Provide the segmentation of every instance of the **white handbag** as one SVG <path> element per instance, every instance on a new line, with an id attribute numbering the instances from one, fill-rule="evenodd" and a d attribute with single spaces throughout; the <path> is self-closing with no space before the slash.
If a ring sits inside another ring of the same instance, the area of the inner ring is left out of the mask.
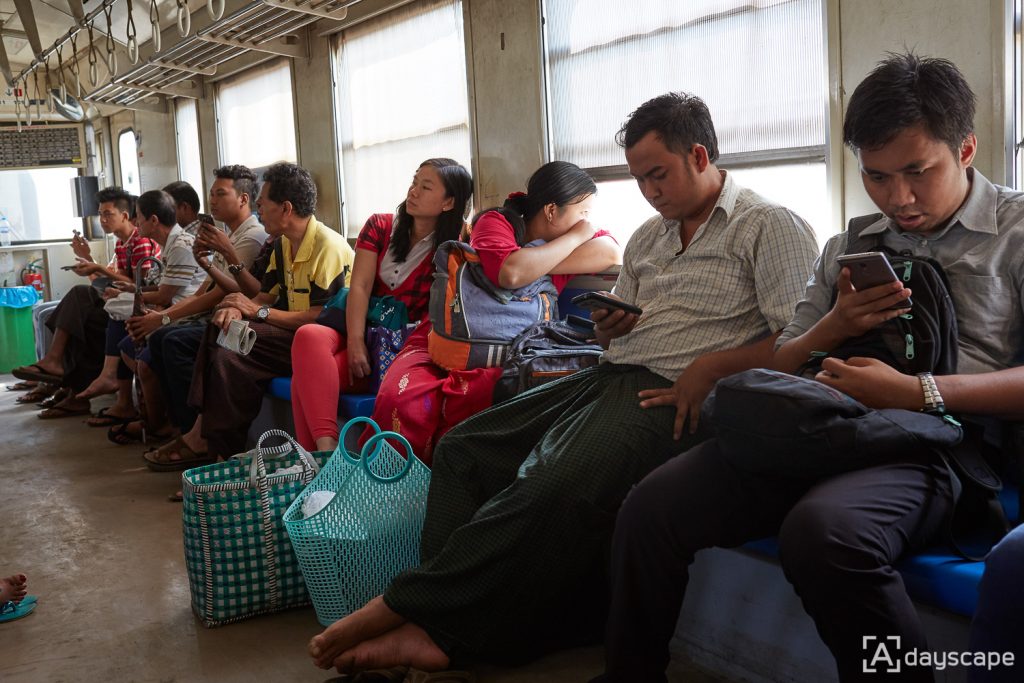
<path id="1" fill-rule="evenodd" d="M 130 292 L 121 292 L 116 297 L 106 300 L 104 304 L 104 308 L 112 320 L 119 321 L 126 320 L 132 316 L 134 309 L 134 294 Z"/>

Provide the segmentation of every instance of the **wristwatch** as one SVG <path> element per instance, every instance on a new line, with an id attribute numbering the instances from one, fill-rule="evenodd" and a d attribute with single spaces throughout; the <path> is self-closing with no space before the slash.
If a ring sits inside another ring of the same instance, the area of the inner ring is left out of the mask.
<path id="1" fill-rule="evenodd" d="M 266 321 L 269 316 L 269 312 L 270 308 L 265 305 L 258 308 L 256 315 L 256 319 L 260 321 Z"/>
<path id="2" fill-rule="evenodd" d="M 925 406 L 924 411 L 930 412 L 945 413 L 945 408 L 944 403 L 932 373 L 924 372 L 917 375 L 919 379 L 923 393 Z"/>
<path id="3" fill-rule="evenodd" d="M 240 263 L 228 265 L 228 270 L 232 276 L 237 277 L 245 268 L 244 264 Z"/>
<path id="4" fill-rule="evenodd" d="M 161 318 L 161 325 L 164 326 L 170 325 L 172 321 L 169 315 L 165 314 L 163 314 Z"/>

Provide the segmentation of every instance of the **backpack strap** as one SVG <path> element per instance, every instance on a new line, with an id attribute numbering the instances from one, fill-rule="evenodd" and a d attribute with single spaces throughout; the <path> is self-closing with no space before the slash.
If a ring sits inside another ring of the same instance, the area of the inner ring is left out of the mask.
<path id="1" fill-rule="evenodd" d="M 851 254 L 877 250 L 881 242 L 881 234 L 864 237 L 860 233 L 866 228 L 884 217 L 883 213 L 875 213 L 850 219 L 847 229 L 847 241 L 846 254 Z"/>

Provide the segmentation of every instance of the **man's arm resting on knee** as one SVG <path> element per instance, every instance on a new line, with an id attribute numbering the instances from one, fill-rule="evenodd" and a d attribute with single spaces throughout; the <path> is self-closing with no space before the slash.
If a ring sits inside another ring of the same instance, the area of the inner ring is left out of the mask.
<path id="1" fill-rule="evenodd" d="M 675 405 L 677 410 L 673 433 L 675 439 L 679 439 L 683 432 L 684 425 L 689 419 L 689 433 L 695 433 L 698 427 L 701 408 L 706 397 L 719 379 L 748 369 L 768 366 L 773 356 L 775 341 L 781 333 L 777 332 L 751 344 L 732 349 L 704 354 L 693 361 L 679 377 L 671 388 L 640 391 L 641 407 L 647 408 L 665 405 Z"/>

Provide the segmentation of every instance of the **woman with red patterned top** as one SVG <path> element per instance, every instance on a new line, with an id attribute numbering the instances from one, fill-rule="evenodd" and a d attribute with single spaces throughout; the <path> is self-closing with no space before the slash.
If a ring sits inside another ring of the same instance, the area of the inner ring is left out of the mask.
<path id="1" fill-rule="evenodd" d="M 503 207 L 482 212 L 474 219 L 470 243 L 479 256 L 485 275 L 500 288 L 517 289 L 549 274 L 559 293 L 575 274 L 599 272 L 621 261 L 621 249 L 607 231 L 597 231 L 587 220 L 596 186 L 588 173 L 568 162 L 554 161 L 539 168 L 528 181 L 527 193 L 511 193 Z M 502 367 L 449 371 L 432 362 L 426 343 L 431 324 L 426 322 L 419 325 L 385 374 L 377 395 L 373 418 L 382 428 L 400 433 L 409 440 L 415 454 L 429 466 L 435 444 L 451 427 L 491 405 L 494 387 L 501 374 Z M 360 438 L 367 439 L 372 433 L 368 428 Z"/>
<path id="2" fill-rule="evenodd" d="M 337 411 L 340 392 L 367 393 L 369 386 L 371 364 L 365 338 L 366 319 L 370 297 L 391 295 L 406 304 L 410 322 L 427 318 L 430 287 L 434 271 L 432 260 L 437 246 L 445 241 L 458 239 L 464 226 L 468 201 L 472 193 L 472 179 L 468 171 L 452 159 L 436 158 L 425 161 L 418 168 L 405 198 L 394 214 L 374 214 L 366 222 L 357 239 L 356 252 L 346 306 L 346 336 L 329 327 L 312 323 L 298 328 L 292 346 L 292 404 L 297 440 L 307 449 L 334 450 L 338 439 Z"/>

